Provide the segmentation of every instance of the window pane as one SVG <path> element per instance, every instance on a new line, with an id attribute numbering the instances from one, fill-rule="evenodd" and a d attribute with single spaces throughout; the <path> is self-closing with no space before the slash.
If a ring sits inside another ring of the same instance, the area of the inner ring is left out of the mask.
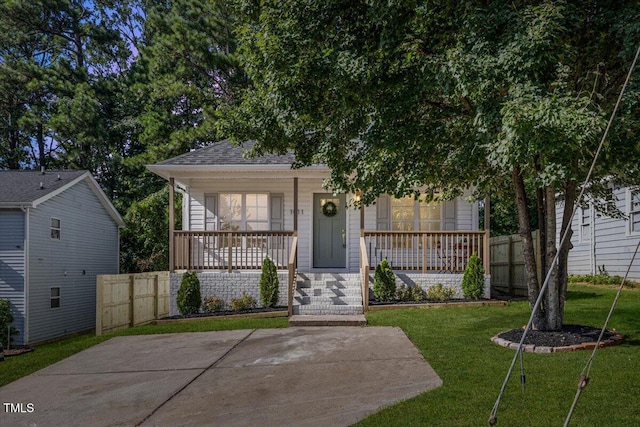
<path id="1" fill-rule="evenodd" d="M 631 216 L 631 231 L 634 232 L 640 232 L 640 213 L 636 213 Z"/>
<path id="2" fill-rule="evenodd" d="M 424 222 L 420 222 L 419 227 L 420 227 L 420 231 L 440 231 L 440 223 L 439 221 L 435 222 L 429 221 L 422 221 Z"/>
<path id="3" fill-rule="evenodd" d="M 631 194 L 631 212 L 639 212 L 640 210 L 640 191 L 632 191 Z"/>
<path id="4" fill-rule="evenodd" d="M 264 230 L 268 230 L 268 223 L 264 222 L 247 222 L 247 230 L 252 231 Z"/>
<path id="5" fill-rule="evenodd" d="M 59 297 L 60 295 L 60 288 L 58 287 L 54 287 L 52 288 L 51 289 L 51 297 Z"/>
<path id="6" fill-rule="evenodd" d="M 440 205 L 435 203 L 420 203 L 420 209 L 419 207 L 420 215 L 420 220 L 440 220 L 441 216 L 441 212 Z"/>
<path id="7" fill-rule="evenodd" d="M 60 228 L 60 219 L 51 218 L 51 227 L 54 228 Z"/>
<path id="8" fill-rule="evenodd" d="M 413 222 L 401 221 L 393 221 L 392 224 L 392 230 L 395 231 L 412 231 L 414 230 L 414 226 Z"/>

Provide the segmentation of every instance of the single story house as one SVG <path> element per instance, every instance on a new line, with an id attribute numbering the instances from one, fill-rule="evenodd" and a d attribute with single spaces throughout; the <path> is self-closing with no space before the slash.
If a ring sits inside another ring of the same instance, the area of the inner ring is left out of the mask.
<path id="1" fill-rule="evenodd" d="M 149 170 L 169 180 L 171 205 L 175 189 L 182 193 L 182 230 L 173 230 L 173 219 L 170 220 L 170 267 L 172 271 L 193 270 L 203 272 L 200 277 L 206 288 L 211 280 L 235 284 L 227 298 L 251 288 L 238 272 L 258 272 L 265 256 L 270 257 L 281 271 L 282 303 L 291 307 L 295 284 L 309 287 L 326 285 L 328 281 L 343 289 L 351 285 L 356 288 L 352 299 L 338 301 L 338 305 L 355 306 L 353 310 L 344 307 L 344 312 L 363 312 L 369 299 L 365 292 L 370 271 L 386 258 L 405 283 L 459 285 L 468 259 L 474 251 L 481 257 L 488 273 L 488 230 L 480 231 L 478 204 L 461 197 L 452 200 L 429 203 L 384 195 L 373 205 L 357 210 L 348 203 L 359 194 L 335 194 L 323 188 L 323 182 L 331 173 L 323 164 L 292 170 L 293 155 L 267 155 L 250 159 L 243 157 L 243 148 L 251 148 L 250 142 L 238 147 L 227 141 L 220 141 L 203 148 L 148 166 Z M 297 295 L 295 300 L 304 305 L 317 305 L 312 297 L 320 297 L 318 289 L 309 288 L 310 295 Z M 172 296 L 178 285 L 172 278 Z M 176 306 L 172 297 L 172 312 Z"/>
<path id="2" fill-rule="evenodd" d="M 92 329 L 95 325 L 96 311 L 96 274 L 117 274 L 119 270 L 119 229 L 124 226 L 123 220 L 91 174 L 86 171 L 0 171 L 0 298 L 10 301 L 14 319 L 13 324 L 20 334 L 13 336 L 12 345 L 26 345 L 49 340 L 73 333 Z"/>
<path id="3" fill-rule="evenodd" d="M 626 273 L 640 239 L 640 187 L 612 187 L 617 209 L 624 214 L 626 218 L 614 218 L 597 211 L 592 202 L 584 207 L 578 207 L 572 221 L 573 234 L 571 240 L 573 248 L 569 251 L 568 266 L 568 272 L 575 275 L 598 274 L 605 271 L 610 275 L 616 275 L 624 277 Z M 637 256 L 629 272 L 629 279 L 640 282 L 640 260 Z M 561 218 L 561 208 L 558 207 L 558 218 Z"/>

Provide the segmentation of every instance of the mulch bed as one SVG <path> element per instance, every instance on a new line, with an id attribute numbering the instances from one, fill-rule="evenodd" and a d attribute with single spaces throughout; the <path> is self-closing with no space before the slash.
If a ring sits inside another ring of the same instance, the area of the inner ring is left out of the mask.
<path id="1" fill-rule="evenodd" d="M 28 347 L 23 347 L 21 348 L 4 349 L 3 353 L 5 357 L 15 356 L 19 355 L 33 351 L 33 349 Z"/>
<path id="2" fill-rule="evenodd" d="M 523 351 L 544 353 L 557 352 L 563 352 L 587 349 L 593 349 L 596 345 L 602 329 L 593 327 L 580 325 L 564 325 L 560 331 L 542 331 L 530 330 L 525 338 L 523 345 Z M 502 346 L 517 349 L 522 338 L 524 328 L 519 328 L 506 331 L 501 333 L 492 338 L 493 342 Z M 624 337 L 616 331 L 612 331 L 606 330 L 599 347 L 602 347 L 619 344 L 624 342 Z"/>
<path id="3" fill-rule="evenodd" d="M 188 315 L 180 315 L 168 316 L 161 319 L 162 320 L 194 319 L 200 318 L 215 317 L 222 317 L 232 315 L 237 315 L 259 313 L 282 312 L 288 311 L 288 307 L 272 307 L 270 308 L 258 308 L 249 310 L 233 311 L 227 310 L 223 311 L 213 312 L 196 313 Z"/>

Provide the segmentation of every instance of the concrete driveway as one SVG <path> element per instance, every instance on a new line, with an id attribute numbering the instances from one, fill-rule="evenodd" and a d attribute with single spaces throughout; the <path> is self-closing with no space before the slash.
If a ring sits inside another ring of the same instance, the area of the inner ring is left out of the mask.
<path id="1" fill-rule="evenodd" d="M 398 327 L 295 327 L 283 329 L 245 330 L 117 337 L 70 357 L 0 389 L 0 426 L 183 426 L 347 426 L 384 407 L 440 386 L 442 382 L 417 349 Z"/>

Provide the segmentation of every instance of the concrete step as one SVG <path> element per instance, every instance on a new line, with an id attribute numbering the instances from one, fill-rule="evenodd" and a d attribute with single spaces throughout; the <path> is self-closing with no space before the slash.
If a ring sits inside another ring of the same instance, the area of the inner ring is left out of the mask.
<path id="1" fill-rule="evenodd" d="M 357 273 L 304 273 L 298 272 L 297 275 L 298 278 L 304 280 L 311 280 L 322 281 L 326 280 L 353 281 L 359 281 L 361 276 Z"/>
<path id="2" fill-rule="evenodd" d="M 294 300 L 298 302 L 301 305 L 336 305 L 340 306 L 345 305 L 362 305 L 362 296 L 317 296 L 294 296 Z"/>
<path id="3" fill-rule="evenodd" d="M 294 315 L 289 318 L 289 326 L 293 327 L 298 326 L 365 326 L 367 322 L 365 316 L 361 314 L 354 315 Z"/>
<path id="4" fill-rule="evenodd" d="M 348 315 L 363 314 L 363 305 L 316 305 L 318 304 L 300 305 L 294 304 L 293 309 L 293 314 L 306 315 Z"/>
<path id="5" fill-rule="evenodd" d="M 361 287 L 361 282 L 357 281 L 336 281 L 330 280 L 324 281 L 320 281 L 312 280 L 314 281 L 303 280 L 305 281 L 298 280 L 296 284 L 299 287 L 333 287 L 340 288 Z"/>
<path id="6" fill-rule="evenodd" d="M 307 297 L 316 296 L 323 296 L 332 297 L 336 296 L 343 297 L 352 297 L 361 296 L 362 292 L 361 289 L 357 288 L 335 289 L 331 288 L 299 288 L 295 290 L 295 296 L 303 296 Z"/>

